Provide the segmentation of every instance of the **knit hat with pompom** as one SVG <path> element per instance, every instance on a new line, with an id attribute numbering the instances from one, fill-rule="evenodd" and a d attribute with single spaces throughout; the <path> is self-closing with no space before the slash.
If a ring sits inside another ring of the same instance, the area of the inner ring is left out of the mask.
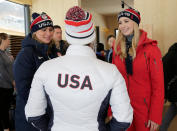
<path id="1" fill-rule="evenodd" d="M 94 41 L 95 39 L 95 35 L 94 26 L 92 22 L 92 15 L 88 12 L 84 11 L 84 10 L 77 6 L 74 6 L 67 11 L 65 19 L 65 30 L 66 40 L 67 40 L 69 44 L 82 45 L 88 44 Z"/>
<path id="2" fill-rule="evenodd" d="M 43 28 L 48 27 L 53 27 L 53 23 L 50 17 L 44 12 L 43 12 L 40 14 L 39 14 L 35 12 L 32 14 L 32 21 L 30 26 L 31 32 L 32 33 L 37 31 Z"/>
<path id="3" fill-rule="evenodd" d="M 118 14 L 118 22 L 121 17 L 126 17 L 132 20 L 138 24 L 138 26 L 141 20 L 140 13 L 139 11 L 132 8 L 127 8 L 129 9 L 126 9 L 122 11 Z"/>

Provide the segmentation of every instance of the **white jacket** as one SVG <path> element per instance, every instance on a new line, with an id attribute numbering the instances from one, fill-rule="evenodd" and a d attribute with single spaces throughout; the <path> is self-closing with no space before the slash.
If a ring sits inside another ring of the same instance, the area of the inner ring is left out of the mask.
<path id="1" fill-rule="evenodd" d="M 106 105 L 107 108 L 110 103 L 112 109 L 113 115 L 113 120 L 117 122 L 120 127 L 120 123 L 127 124 L 125 123 L 131 124 L 133 116 L 133 111 L 130 102 L 129 97 L 127 93 L 125 81 L 117 69 L 115 65 L 107 63 L 97 59 L 95 53 L 91 48 L 87 46 L 71 45 L 68 49 L 65 56 L 60 57 L 47 61 L 41 65 L 35 74 L 34 77 L 27 104 L 25 108 L 25 113 L 28 120 L 34 125 L 33 119 L 42 116 L 46 113 L 47 101 L 51 103 L 54 115 L 52 119 L 53 123 L 51 131 L 97 131 L 101 130 L 98 120 L 100 110 L 105 103 L 102 103 L 108 94 L 110 90 L 110 96 Z M 114 126 L 116 127 L 111 127 L 112 130 L 118 127 Z M 46 98 L 46 95 L 49 96 L 49 99 Z"/>

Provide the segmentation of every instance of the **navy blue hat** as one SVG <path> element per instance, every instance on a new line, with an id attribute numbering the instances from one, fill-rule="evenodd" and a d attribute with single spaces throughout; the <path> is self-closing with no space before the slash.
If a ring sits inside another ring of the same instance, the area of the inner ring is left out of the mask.
<path id="1" fill-rule="evenodd" d="M 53 27 L 53 23 L 51 19 L 46 13 L 42 12 L 42 14 L 39 14 L 35 12 L 35 13 L 32 14 L 32 21 L 30 27 L 32 33 L 37 31 L 38 30 L 39 30 L 46 27 Z"/>

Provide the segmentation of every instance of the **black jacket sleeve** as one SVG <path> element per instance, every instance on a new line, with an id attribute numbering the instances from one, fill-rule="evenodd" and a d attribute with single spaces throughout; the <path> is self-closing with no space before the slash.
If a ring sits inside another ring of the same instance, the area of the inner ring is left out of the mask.
<path id="1" fill-rule="evenodd" d="M 168 83 L 173 79 L 176 74 L 177 76 L 177 43 L 174 43 L 169 49 L 167 53 L 165 55 L 162 60 L 163 62 L 164 78 L 165 95 L 165 98 L 167 98 L 167 93 Z"/>

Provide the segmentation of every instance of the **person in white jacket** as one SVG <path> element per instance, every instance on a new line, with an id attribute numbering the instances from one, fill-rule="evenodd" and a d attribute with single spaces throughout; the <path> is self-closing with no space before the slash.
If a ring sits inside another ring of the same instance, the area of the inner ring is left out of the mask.
<path id="1" fill-rule="evenodd" d="M 45 62 L 38 69 L 34 76 L 28 100 L 25 109 L 26 118 L 30 123 L 41 131 L 45 131 L 49 130 L 54 131 L 124 131 L 130 126 L 133 116 L 133 112 L 127 91 L 125 82 L 115 65 L 107 63 L 97 59 L 93 49 L 89 46 L 95 39 L 95 33 L 91 14 L 83 10 L 80 7 L 76 6 L 68 10 L 65 21 L 66 31 L 66 39 L 70 45 L 65 55 Z M 47 104 L 49 104 L 53 112 L 52 114 L 50 124 L 45 118 Z M 113 113 L 113 118 L 109 123 L 105 124 L 105 118 L 106 118 L 109 105 L 110 105 Z"/>

